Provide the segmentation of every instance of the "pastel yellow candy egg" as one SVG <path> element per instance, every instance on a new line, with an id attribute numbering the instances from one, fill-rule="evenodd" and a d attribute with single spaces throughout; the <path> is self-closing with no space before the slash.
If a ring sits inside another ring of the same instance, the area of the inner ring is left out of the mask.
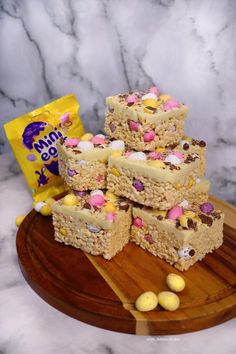
<path id="1" fill-rule="evenodd" d="M 191 177 L 190 176 L 188 183 L 187 188 L 191 188 L 195 182 L 193 178 Z"/>
<path id="2" fill-rule="evenodd" d="M 117 177 L 119 177 L 120 176 L 120 172 L 114 167 L 111 168 L 111 173 Z"/>
<path id="3" fill-rule="evenodd" d="M 115 157 L 120 157 L 122 155 L 122 151 L 120 150 L 116 150 L 112 152 L 110 156 Z"/>
<path id="4" fill-rule="evenodd" d="M 80 139 L 80 141 L 89 141 L 93 138 L 93 134 L 89 133 L 87 133 L 83 135 Z"/>
<path id="5" fill-rule="evenodd" d="M 116 210 L 116 206 L 111 202 L 108 201 L 104 207 L 105 208 L 103 208 L 105 212 L 114 212 Z"/>
<path id="6" fill-rule="evenodd" d="M 162 218 L 165 218 L 167 214 L 167 211 L 161 210 L 157 210 L 153 209 L 153 212 L 155 216 L 159 216 L 160 215 L 164 217 Z"/>
<path id="7" fill-rule="evenodd" d="M 143 293 L 136 299 L 135 306 L 138 311 L 146 312 L 149 311 L 154 310 L 158 304 L 158 300 L 157 296 L 154 292 L 150 291 L 148 291 Z"/>
<path id="8" fill-rule="evenodd" d="M 64 228 L 60 228 L 59 231 L 60 234 L 64 236 L 68 235 L 67 234 L 67 232 Z"/>
<path id="9" fill-rule="evenodd" d="M 144 108 L 144 112 L 146 113 L 153 114 L 155 111 L 155 109 L 149 106 L 145 106 Z"/>
<path id="10" fill-rule="evenodd" d="M 165 102 L 171 99 L 171 96 L 166 94 L 161 94 L 158 98 L 158 100 L 162 101 L 160 102 Z"/>
<path id="11" fill-rule="evenodd" d="M 67 206 L 73 206 L 77 205 L 78 201 L 78 198 L 73 194 L 69 194 L 65 196 L 63 200 L 63 204 Z"/>
<path id="12" fill-rule="evenodd" d="M 166 280 L 167 285 L 169 288 L 171 290 L 175 292 L 181 292 L 185 287 L 185 280 L 179 275 L 172 273 L 171 273 L 167 275 Z"/>
<path id="13" fill-rule="evenodd" d="M 154 99 L 148 98 L 150 99 L 145 99 L 143 102 L 143 104 L 147 107 L 157 108 L 158 104 L 156 100 Z"/>
<path id="14" fill-rule="evenodd" d="M 16 218 L 15 223 L 17 227 L 19 227 L 23 221 L 26 216 L 27 215 L 20 215 Z"/>
<path id="15" fill-rule="evenodd" d="M 188 227 L 188 219 L 186 215 L 181 215 L 178 219 L 179 221 L 181 226 L 184 227 Z"/>
<path id="16" fill-rule="evenodd" d="M 149 165 L 155 167 L 164 168 L 165 166 L 164 162 L 160 160 L 149 160 L 148 163 Z"/>
<path id="17" fill-rule="evenodd" d="M 185 215 L 190 218 L 195 218 L 197 215 L 192 211 L 185 211 L 184 214 Z"/>
<path id="18" fill-rule="evenodd" d="M 109 191 L 108 190 L 105 194 L 105 195 L 108 200 L 112 200 L 116 201 L 118 199 L 116 195 L 113 193 Z"/>
<path id="19" fill-rule="evenodd" d="M 161 147 L 159 147 L 155 149 L 156 152 L 160 152 L 161 153 L 165 151 L 165 148 Z"/>
<path id="20" fill-rule="evenodd" d="M 51 206 L 49 204 L 45 204 L 40 210 L 41 215 L 46 216 L 48 216 L 52 214 Z"/>
<path id="21" fill-rule="evenodd" d="M 158 294 L 158 302 L 160 306 L 169 311 L 173 311 L 177 310 L 180 304 L 180 302 L 179 298 L 175 293 L 168 291 L 163 291 Z"/>
<path id="22" fill-rule="evenodd" d="M 55 199 L 50 197 L 51 198 L 47 198 L 45 201 L 45 203 L 49 204 L 51 206 L 55 201 Z"/>

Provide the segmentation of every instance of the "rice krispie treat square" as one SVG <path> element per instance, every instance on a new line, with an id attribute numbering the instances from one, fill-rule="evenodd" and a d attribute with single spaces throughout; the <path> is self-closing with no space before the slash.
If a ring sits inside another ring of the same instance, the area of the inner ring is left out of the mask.
<path id="1" fill-rule="evenodd" d="M 101 255 L 106 259 L 110 259 L 116 255 L 128 242 L 130 237 L 131 217 L 131 207 L 128 202 L 117 197 L 111 193 L 100 190 L 95 190 L 91 192 L 80 192 L 81 195 L 69 194 L 52 205 L 52 210 L 53 224 L 55 232 L 55 240 L 80 249 L 93 255 Z"/>
<path id="2" fill-rule="evenodd" d="M 106 188 L 107 166 L 108 157 L 116 150 L 123 151 L 125 146 L 123 141 L 119 140 L 112 141 L 102 134 L 94 135 L 87 133 L 78 140 L 77 138 L 71 138 L 61 139 L 58 143 L 57 150 L 58 148 L 58 158 L 59 172 L 62 177 L 69 188 L 77 192 L 86 190 L 90 190 L 102 188 Z"/>
<path id="3" fill-rule="evenodd" d="M 196 153 L 183 152 L 167 149 L 161 152 L 156 151 L 150 152 L 142 152 L 126 151 L 116 156 L 109 156 L 108 167 L 107 188 L 117 195 L 125 197 L 146 206 L 167 210 L 184 200 L 190 198 L 194 187 L 202 173 L 200 160 L 200 156 Z"/>
<path id="4" fill-rule="evenodd" d="M 112 96 L 106 98 L 106 104 L 108 108 L 105 119 L 105 130 L 108 135 L 116 139 L 120 139 L 124 140 L 129 148 L 139 151 L 151 151 L 158 147 L 166 147 L 178 144 L 184 134 L 184 123 L 189 109 L 184 104 L 172 99 L 170 95 L 161 94 L 155 86 L 145 92 L 133 92 Z"/>
<path id="5" fill-rule="evenodd" d="M 220 247 L 223 242 L 223 228 L 224 214 L 219 210 L 214 210 L 214 206 L 208 202 L 199 205 L 197 210 L 193 211 L 177 206 L 168 211 L 158 210 L 142 207 L 133 207 L 133 224 L 131 230 L 131 240 L 144 249 L 150 252 L 150 253 L 163 259 L 179 270 L 184 271 L 198 261 L 203 259 L 206 254 Z"/>

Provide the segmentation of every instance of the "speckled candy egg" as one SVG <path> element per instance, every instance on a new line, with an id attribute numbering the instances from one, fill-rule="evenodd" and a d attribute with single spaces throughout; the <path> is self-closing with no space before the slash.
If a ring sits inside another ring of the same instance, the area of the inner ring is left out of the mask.
<path id="1" fill-rule="evenodd" d="M 168 291 L 163 291 L 158 294 L 158 302 L 160 306 L 169 311 L 173 311 L 177 310 L 180 304 L 180 302 L 179 298 L 175 293 Z"/>
<path id="2" fill-rule="evenodd" d="M 158 299 L 157 295 L 153 292 L 152 291 L 148 291 L 143 293 L 136 299 L 135 304 L 135 306 L 138 311 L 145 312 L 150 311 L 155 309 L 158 304 Z"/>
<path id="3" fill-rule="evenodd" d="M 193 248 L 189 247 L 183 247 L 177 250 L 178 254 L 179 257 L 185 259 L 183 260 L 188 260 L 192 258 L 194 256 L 195 252 Z"/>
<path id="4" fill-rule="evenodd" d="M 172 273 L 171 273 L 167 275 L 166 280 L 167 285 L 169 288 L 171 290 L 175 292 L 181 292 L 185 287 L 185 280 L 179 275 Z"/>

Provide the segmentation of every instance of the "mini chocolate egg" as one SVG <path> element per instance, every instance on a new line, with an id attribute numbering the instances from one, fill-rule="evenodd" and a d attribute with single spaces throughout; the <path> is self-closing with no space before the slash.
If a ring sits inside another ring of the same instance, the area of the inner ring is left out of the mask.
<path id="1" fill-rule="evenodd" d="M 155 309 L 158 304 L 158 299 L 157 295 L 153 292 L 152 291 L 148 291 L 143 293 L 136 299 L 135 304 L 135 306 L 138 311 L 145 312 L 150 311 Z"/>
<path id="2" fill-rule="evenodd" d="M 45 203 L 51 206 L 55 201 L 55 199 L 51 197 L 49 199 L 48 197 L 45 201 Z"/>
<path id="3" fill-rule="evenodd" d="M 166 94 L 161 94 L 158 98 L 161 102 L 165 102 L 171 99 L 171 96 Z"/>
<path id="4" fill-rule="evenodd" d="M 23 221 L 25 219 L 26 215 L 20 215 L 16 218 L 15 223 L 17 227 L 19 227 Z"/>
<path id="5" fill-rule="evenodd" d="M 188 217 L 185 215 L 181 215 L 178 219 L 181 226 L 187 228 L 188 228 Z"/>
<path id="6" fill-rule="evenodd" d="M 110 156 L 115 157 L 120 157 L 122 154 L 122 152 L 118 150 L 117 151 L 113 151 Z"/>
<path id="7" fill-rule="evenodd" d="M 177 310 L 180 304 L 180 302 L 179 298 L 175 293 L 168 291 L 163 291 L 158 294 L 158 302 L 160 306 L 169 311 L 173 311 Z"/>
<path id="8" fill-rule="evenodd" d="M 196 213 L 193 212 L 193 211 L 187 210 L 189 211 L 186 211 L 185 210 L 184 215 L 190 218 L 195 218 L 196 217 Z"/>
<path id="9" fill-rule="evenodd" d="M 135 152 L 131 153 L 128 157 L 128 159 L 135 160 L 147 160 L 147 157 L 145 153 L 143 152 Z"/>
<path id="10" fill-rule="evenodd" d="M 120 176 L 120 172 L 114 167 L 112 167 L 111 170 L 111 172 L 114 176 L 119 177 Z"/>
<path id="11" fill-rule="evenodd" d="M 151 167 L 164 168 L 166 166 L 163 161 L 159 160 L 149 160 L 148 163 L 148 165 L 153 166 Z"/>
<path id="12" fill-rule="evenodd" d="M 189 247 L 187 246 L 185 247 L 179 248 L 177 252 L 179 257 L 185 259 L 183 260 L 188 260 L 192 258 L 195 254 L 195 250 L 189 246 Z"/>
<path id="13" fill-rule="evenodd" d="M 80 139 L 80 141 L 89 141 L 93 138 L 93 134 L 89 133 L 87 133 L 83 135 Z"/>
<path id="14" fill-rule="evenodd" d="M 81 151 L 88 151 L 94 149 L 94 146 L 92 142 L 90 141 L 80 141 L 77 146 L 77 148 Z"/>
<path id="15" fill-rule="evenodd" d="M 179 206 L 185 209 L 187 209 L 189 205 L 188 201 L 187 200 L 183 200 L 182 202 L 178 204 Z"/>
<path id="16" fill-rule="evenodd" d="M 105 212 L 114 212 L 116 211 L 116 207 L 113 202 L 108 201 L 108 203 L 107 201 L 103 209 Z"/>
<path id="17" fill-rule="evenodd" d="M 34 207 L 35 211 L 40 212 L 41 208 L 45 205 L 47 204 L 44 202 L 36 202 L 34 205 Z"/>
<path id="18" fill-rule="evenodd" d="M 61 235 L 66 236 L 67 234 L 67 233 L 66 229 L 65 229 L 61 227 L 59 230 L 59 232 Z"/>
<path id="19" fill-rule="evenodd" d="M 168 162 L 174 165 L 178 165 L 182 163 L 180 162 L 182 162 L 180 158 L 175 155 L 175 154 L 172 153 L 170 154 L 166 157 L 164 161 L 167 162 Z"/>
<path id="20" fill-rule="evenodd" d="M 52 210 L 50 205 L 48 204 L 47 204 L 43 206 L 40 210 L 41 215 L 46 216 L 50 216 L 52 214 Z"/>
<path id="21" fill-rule="evenodd" d="M 109 147 L 113 150 L 121 150 L 125 148 L 125 145 L 123 140 L 113 140 L 115 141 L 111 141 L 109 145 Z"/>
<path id="22" fill-rule="evenodd" d="M 93 225 L 91 224 L 90 223 L 87 227 L 89 231 L 93 233 L 97 233 L 101 231 L 101 228 Z"/>
<path id="23" fill-rule="evenodd" d="M 79 163 L 77 164 L 81 166 L 86 164 L 87 163 L 86 160 L 82 160 L 84 159 L 80 160 L 76 163 Z"/>
<path id="24" fill-rule="evenodd" d="M 167 285 L 169 288 L 171 290 L 175 292 L 181 292 L 185 287 L 185 280 L 179 275 L 172 273 L 171 273 L 167 275 L 166 280 Z"/>
<path id="25" fill-rule="evenodd" d="M 149 92 L 149 93 L 142 96 L 142 101 L 147 101 L 145 100 L 151 99 L 156 101 L 157 99 L 157 95 L 155 93 L 151 92 Z"/>
<path id="26" fill-rule="evenodd" d="M 98 189 L 96 190 L 91 191 L 90 195 L 92 196 L 95 195 L 99 195 L 104 196 L 104 194 L 102 190 Z"/>
<path id="27" fill-rule="evenodd" d="M 157 108 L 158 104 L 156 99 L 148 98 L 149 99 L 145 99 L 143 102 L 143 104 L 147 107 Z"/>
<path id="28" fill-rule="evenodd" d="M 67 206 L 73 206 L 77 205 L 78 201 L 78 198 L 73 194 L 70 194 L 66 195 L 63 199 L 63 204 Z"/>
<path id="29" fill-rule="evenodd" d="M 105 195 L 106 199 L 108 200 L 112 200 L 116 201 L 117 200 L 117 196 L 113 193 L 109 191 L 107 191 Z"/>

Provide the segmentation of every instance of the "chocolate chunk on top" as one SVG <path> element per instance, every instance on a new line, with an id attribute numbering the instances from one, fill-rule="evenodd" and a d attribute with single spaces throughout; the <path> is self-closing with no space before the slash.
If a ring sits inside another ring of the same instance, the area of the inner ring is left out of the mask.
<path id="1" fill-rule="evenodd" d="M 209 227 L 212 226 L 213 222 L 213 219 L 211 217 L 204 214 L 199 214 L 200 220 L 201 218 L 202 223 L 208 225 Z"/>

